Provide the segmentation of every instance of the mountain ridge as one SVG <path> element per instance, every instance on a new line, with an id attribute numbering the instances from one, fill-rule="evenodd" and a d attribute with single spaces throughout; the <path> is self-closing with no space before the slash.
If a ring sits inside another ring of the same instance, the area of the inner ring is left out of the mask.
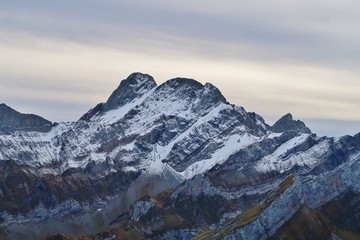
<path id="1" fill-rule="evenodd" d="M 28 131 L 35 131 L 46 132 L 51 130 L 53 123 L 37 115 L 33 114 L 24 114 L 19 112 L 15 110 L 3 103 L 0 103 L 0 132 L 8 134 L 12 132 L 17 130 Z"/>
<path id="2" fill-rule="evenodd" d="M 282 198 L 273 202 L 282 206 L 292 205 L 290 199 L 299 199 L 312 208 L 317 208 L 325 204 L 319 199 L 326 199 L 325 203 L 344 193 L 350 187 L 357 187 L 356 181 L 357 173 L 350 176 L 342 174 L 357 168 L 357 161 L 360 157 L 360 134 L 337 139 L 317 136 L 300 120 L 294 120 L 291 114 L 286 114 L 272 126 L 268 125 L 261 116 L 229 103 L 217 88 L 209 83 L 202 84 L 193 79 L 183 78 L 174 78 L 158 86 L 149 74 L 134 73 L 121 82 L 105 103 L 100 103 L 86 113 L 77 121 L 56 124 L 47 132 L 14 130 L 10 135 L 0 134 L 0 169 L 7 174 L 0 176 L 0 226 L 4 227 L 11 238 L 16 239 L 17 234 L 31 233 L 34 239 L 42 238 L 48 234 L 66 233 L 80 236 L 103 231 L 120 219 L 123 224 L 133 226 L 140 224 L 141 228 L 129 227 L 144 237 L 168 237 L 183 236 L 186 240 L 210 228 L 220 228 L 229 216 L 237 216 L 250 208 L 258 206 L 290 175 L 295 176 L 295 191 L 282 192 L 276 196 Z M 256 227 L 265 231 L 258 236 L 267 236 L 275 233 L 285 220 L 273 227 L 268 220 L 268 215 L 260 214 L 262 220 Z M 334 174 L 345 181 L 339 182 L 340 190 L 329 187 L 324 195 L 318 194 L 320 189 L 326 189 L 317 182 L 327 182 Z M 290 220 L 295 212 L 287 215 L 271 204 L 261 209 Z M 153 198 L 170 190 L 174 190 L 162 201 Z M 209 211 L 202 206 L 216 206 L 220 207 L 219 211 Z M 307 209 L 299 205 L 297 209 Z M 272 229 L 270 234 L 265 228 Z M 312 190 L 305 191 L 304 186 Z"/>

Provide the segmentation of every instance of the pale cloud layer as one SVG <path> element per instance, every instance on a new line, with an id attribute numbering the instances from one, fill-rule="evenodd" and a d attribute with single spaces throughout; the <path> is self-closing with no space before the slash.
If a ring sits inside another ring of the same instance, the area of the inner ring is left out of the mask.
<path id="1" fill-rule="evenodd" d="M 12 0 L 0 2 L 0 102 L 4 102 L 22 112 L 33 112 L 53 121 L 75 120 L 97 103 L 104 101 L 123 79 L 133 72 L 140 71 L 153 75 L 159 84 L 171 78 L 180 76 L 194 78 L 203 83 L 210 82 L 218 87 L 229 101 L 261 114 L 270 124 L 287 112 L 305 121 L 314 132 L 336 136 L 360 132 L 360 69 L 360 30 L 358 30 L 360 2 L 347 0 L 339 1 L 276 0 L 247 2 L 231 0 L 219 1 L 178 1 L 174 2 L 161 0 L 145 1 L 138 0 L 128 1 L 103 0 L 23 1 Z"/>

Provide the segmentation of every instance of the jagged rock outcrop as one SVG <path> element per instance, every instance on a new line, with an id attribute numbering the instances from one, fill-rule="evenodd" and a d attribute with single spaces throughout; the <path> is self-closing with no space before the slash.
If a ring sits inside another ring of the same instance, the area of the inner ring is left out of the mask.
<path id="1" fill-rule="evenodd" d="M 306 127 L 305 123 L 299 120 L 293 120 L 293 116 L 289 113 L 285 115 L 276 122 L 275 122 L 273 126 L 271 127 L 272 131 L 279 133 L 280 132 L 290 131 L 292 130 L 305 133 L 311 133 L 311 131 L 310 129 Z"/>
<path id="2" fill-rule="evenodd" d="M 5 104 L 1 103 L 0 106 L 0 134 L 10 134 L 15 131 L 24 131 L 28 132 L 32 131 L 47 132 L 51 130 L 52 126 L 51 122 L 39 116 L 32 114 L 23 114 L 16 111 Z"/>
<path id="3" fill-rule="evenodd" d="M 220 238 L 228 240 L 231 239 L 266 239 L 273 235 L 286 222 L 300 209 L 303 203 L 301 187 L 297 179 L 295 181 L 291 175 L 281 183 L 278 189 L 267 198 L 264 202 L 252 209 L 236 218 L 235 226 L 229 225 L 216 231 L 211 235 L 215 238 Z"/>

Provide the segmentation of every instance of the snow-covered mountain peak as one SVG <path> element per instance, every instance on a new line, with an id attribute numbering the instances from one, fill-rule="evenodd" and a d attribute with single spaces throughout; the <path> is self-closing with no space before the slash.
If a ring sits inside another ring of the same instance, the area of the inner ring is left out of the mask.
<path id="1" fill-rule="evenodd" d="M 185 87 L 183 86 L 191 87 L 195 89 L 200 89 L 204 86 L 201 83 L 193 79 L 189 78 L 178 77 L 169 80 L 160 85 L 159 88 L 166 88 L 164 87 L 176 88 Z"/>
<path id="2" fill-rule="evenodd" d="M 210 96 L 213 98 L 215 98 L 221 102 L 226 102 L 225 98 L 219 90 L 219 89 L 210 83 L 205 83 L 204 85 L 201 83 L 193 79 L 189 78 L 175 78 L 167 81 L 159 86 L 157 90 L 160 91 L 168 91 L 171 93 L 175 93 L 176 91 L 176 95 L 182 95 L 191 97 L 195 97 Z"/>
<path id="3" fill-rule="evenodd" d="M 197 81 L 193 79 L 185 78 L 175 78 L 167 81 L 158 87 L 154 93 L 154 95 L 157 95 L 156 99 L 161 99 L 160 101 L 174 102 L 174 104 L 171 104 L 172 111 L 180 107 L 181 112 L 178 113 L 181 115 L 185 115 L 190 112 L 195 114 L 195 116 L 202 116 L 208 113 L 209 110 L 217 106 L 222 103 L 226 103 L 227 104 L 226 100 L 218 89 L 212 85 L 208 83 L 204 85 Z"/>
<path id="4" fill-rule="evenodd" d="M 136 98 L 140 97 L 155 87 L 156 87 L 156 83 L 153 78 L 147 74 L 137 73 L 133 73 L 126 79 L 122 81 L 119 86 L 111 95 L 103 107 L 104 112 L 118 108 L 130 102 Z"/>
<path id="5" fill-rule="evenodd" d="M 79 119 L 82 120 L 88 121 L 96 116 L 102 115 L 106 112 L 117 109 L 131 102 L 135 99 L 140 98 L 149 91 L 157 86 L 157 85 L 153 77 L 147 74 L 137 72 L 131 74 L 126 79 L 122 80 L 120 84 L 117 89 L 115 89 L 111 95 L 105 103 L 101 103 L 97 105 L 86 113 Z"/>

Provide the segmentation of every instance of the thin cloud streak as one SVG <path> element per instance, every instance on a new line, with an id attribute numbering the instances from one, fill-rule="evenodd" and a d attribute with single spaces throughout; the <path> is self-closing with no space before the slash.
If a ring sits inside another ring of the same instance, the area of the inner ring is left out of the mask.
<path id="1" fill-rule="evenodd" d="M 207 8 L 201 8 L 202 4 L 192 6 L 199 11 L 192 10 L 188 7 L 174 8 L 162 1 L 149 4 L 137 1 L 131 4 L 122 3 L 116 8 L 111 5 L 100 4 L 93 0 L 87 8 L 80 8 L 82 1 L 76 1 L 78 14 L 47 4 L 40 6 L 36 5 L 29 9 L 22 9 L 13 14 L 10 10 L 2 20 L 12 28 L 25 28 L 37 34 L 86 42 L 94 42 L 98 44 L 126 44 L 141 45 L 154 39 L 169 43 L 174 48 L 184 45 L 182 41 L 177 44 L 171 36 L 184 40 L 188 40 L 189 51 L 197 50 L 203 43 L 207 43 L 199 52 L 209 52 L 207 45 L 220 46 L 212 51 L 219 55 L 239 57 L 295 60 L 304 60 L 318 62 L 340 62 L 357 56 L 354 52 L 354 48 L 359 49 L 359 33 L 349 26 L 349 21 L 353 19 L 346 20 L 349 15 L 354 17 L 359 14 L 342 14 L 339 18 L 343 20 L 341 24 L 337 22 L 332 23 L 331 16 L 335 14 L 335 5 L 327 15 L 322 12 L 324 5 L 306 3 L 301 14 L 297 13 L 302 6 L 301 4 L 286 5 L 283 1 L 275 1 L 275 6 L 271 8 L 257 4 L 236 4 L 230 0 L 231 5 L 218 13 L 209 14 Z M 233 14 L 227 14 L 228 8 L 237 9 L 238 13 L 232 10 Z M 223 46 L 232 46 L 227 52 Z M 281 6 L 285 4 L 285 10 L 280 11 Z M 192 45 L 191 41 L 201 43 Z M 180 6 L 188 6 L 183 2 Z"/>

